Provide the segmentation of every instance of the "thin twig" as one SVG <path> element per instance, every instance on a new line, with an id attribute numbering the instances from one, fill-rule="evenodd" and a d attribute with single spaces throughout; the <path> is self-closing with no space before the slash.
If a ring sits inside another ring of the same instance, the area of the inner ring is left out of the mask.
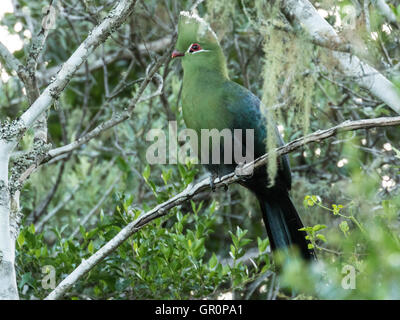
<path id="1" fill-rule="evenodd" d="M 103 195 L 99 201 L 90 211 L 79 223 L 79 225 L 74 231 L 71 235 L 71 238 L 74 238 L 79 231 L 81 226 L 85 225 L 92 216 L 95 212 L 96 213 L 101 206 L 104 202 L 109 196 L 120 179 L 122 175 L 122 173 L 117 176 L 117 177 L 112 183 L 111 185 Z"/>

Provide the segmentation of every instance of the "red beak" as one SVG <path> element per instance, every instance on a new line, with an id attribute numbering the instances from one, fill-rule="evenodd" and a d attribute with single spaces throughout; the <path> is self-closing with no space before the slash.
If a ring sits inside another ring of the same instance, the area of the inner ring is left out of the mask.
<path id="1" fill-rule="evenodd" d="M 172 53 L 171 57 L 174 58 L 182 56 L 186 55 L 185 54 L 180 52 L 176 50 L 175 49 Z"/>

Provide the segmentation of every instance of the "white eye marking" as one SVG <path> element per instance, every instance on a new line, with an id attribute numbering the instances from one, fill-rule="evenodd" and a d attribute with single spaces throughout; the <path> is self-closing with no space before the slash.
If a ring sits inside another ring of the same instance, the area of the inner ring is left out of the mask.
<path id="1" fill-rule="evenodd" d="M 202 49 L 197 51 L 191 52 L 191 54 L 194 54 L 202 52 L 208 52 L 211 50 L 206 50 Z"/>
<path id="2" fill-rule="evenodd" d="M 193 44 L 191 44 L 188 48 L 186 52 L 187 53 L 193 54 L 203 52 L 208 52 L 212 50 L 199 49 L 201 50 L 199 50 L 190 52 L 190 48 L 191 49 Z"/>

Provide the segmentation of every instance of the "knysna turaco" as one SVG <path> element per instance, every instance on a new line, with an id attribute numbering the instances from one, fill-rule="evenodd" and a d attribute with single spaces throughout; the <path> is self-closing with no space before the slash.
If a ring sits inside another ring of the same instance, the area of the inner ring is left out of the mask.
<path id="1" fill-rule="evenodd" d="M 231 130 L 236 129 L 254 129 L 254 157 L 258 158 L 266 152 L 265 142 L 267 135 L 265 118 L 260 110 L 260 100 L 247 89 L 229 79 L 225 57 L 223 51 L 215 34 L 207 23 L 195 13 L 181 12 L 178 28 L 178 36 L 176 48 L 172 54 L 172 58 L 181 57 L 183 69 L 182 107 L 184 120 L 187 127 L 196 131 L 200 137 L 201 129 L 213 129 L 222 130 L 227 128 Z M 258 198 L 272 249 L 286 249 L 292 246 L 297 246 L 304 258 L 311 259 L 315 257 L 314 251 L 308 248 L 309 242 L 305 239 L 306 233 L 298 230 L 304 227 L 288 193 L 291 187 L 291 174 L 288 159 L 286 155 L 280 158 L 278 162 L 278 170 L 274 185 L 270 188 L 265 166 L 255 170 L 251 177 L 243 180 L 239 183 L 252 191 Z M 234 171 L 237 164 L 225 164 L 221 154 L 221 165 L 206 165 L 211 174 L 220 176 Z M 274 130 L 279 144 L 283 143 L 278 131 Z M 242 144 L 247 141 L 243 137 Z"/>

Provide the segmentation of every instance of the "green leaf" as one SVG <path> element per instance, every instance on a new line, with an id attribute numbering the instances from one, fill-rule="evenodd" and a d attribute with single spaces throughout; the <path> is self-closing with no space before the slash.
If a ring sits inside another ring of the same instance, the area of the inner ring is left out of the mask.
<path id="1" fill-rule="evenodd" d="M 92 254 L 93 254 L 94 250 L 94 246 L 93 241 L 90 241 L 88 247 L 88 252 Z"/>
<path id="2" fill-rule="evenodd" d="M 232 244 L 230 247 L 230 251 L 229 253 L 234 260 L 235 258 L 236 250 L 234 246 Z"/>
<path id="3" fill-rule="evenodd" d="M 343 207 L 343 205 L 340 205 L 332 204 L 333 212 L 334 215 L 338 215 L 340 212 L 340 211 Z"/>
<path id="4" fill-rule="evenodd" d="M 31 234 L 35 234 L 35 228 L 34 224 L 31 224 L 28 229 L 28 230 Z"/>
<path id="5" fill-rule="evenodd" d="M 324 235 L 320 234 L 317 234 L 316 237 L 324 242 L 326 242 L 327 241 Z"/>
<path id="6" fill-rule="evenodd" d="M 128 172 L 130 171 L 130 167 L 129 166 L 124 159 L 120 156 L 116 159 L 116 163 L 119 169 L 124 172 Z"/>
<path id="7" fill-rule="evenodd" d="M 319 202 L 318 199 L 318 197 L 314 195 L 306 195 L 303 201 L 304 208 L 305 206 L 306 208 L 314 206 L 315 204 Z"/>
<path id="8" fill-rule="evenodd" d="M 264 252 L 265 252 L 266 249 L 268 245 L 269 240 L 267 239 L 262 240 L 262 239 L 258 237 L 257 239 L 259 252 L 260 254 Z"/>
<path id="9" fill-rule="evenodd" d="M 166 186 L 168 182 L 172 175 L 172 169 L 168 169 L 170 170 L 165 171 L 167 170 L 163 170 L 162 173 L 162 178 L 164 182 L 164 183 Z"/>
<path id="10" fill-rule="evenodd" d="M 212 269 L 214 269 L 216 266 L 218 262 L 217 256 L 216 256 L 214 252 L 213 254 L 209 261 L 209 267 Z"/>
<path id="11" fill-rule="evenodd" d="M 327 226 L 325 225 L 318 224 L 312 227 L 312 228 L 314 232 L 320 231 L 321 230 L 327 228 Z"/>
<path id="12" fill-rule="evenodd" d="M 148 181 L 148 179 L 150 176 L 151 170 L 149 164 L 147 164 L 142 174 L 144 179 L 147 181 Z"/>
<path id="13" fill-rule="evenodd" d="M 79 229 L 81 234 L 84 239 L 86 238 L 86 231 L 84 227 L 85 226 L 79 225 Z"/>
<path id="14" fill-rule="evenodd" d="M 342 221 L 339 226 L 342 231 L 346 236 L 347 232 L 348 234 L 349 228 L 347 221 Z"/>
<path id="15" fill-rule="evenodd" d="M 31 284 L 34 280 L 32 276 L 32 273 L 30 272 L 23 274 L 20 281 L 18 285 L 19 289 L 22 289 L 25 284 Z"/>
<path id="16" fill-rule="evenodd" d="M 25 238 L 23 232 L 20 232 L 19 236 L 18 234 L 17 242 L 20 248 L 24 245 L 25 241 Z"/>
<path id="17" fill-rule="evenodd" d="M 252 242 L 252 240 L 248 238 L 244 238 L 240 240 L 240 245 L 241 247 L 245 246 L 250 243 Z"/>
<path id="18" fill-rule="evenodd" d="M 392 146 L 392 150 L 394 151 L 396 155 L 394 156 L 399 159 L 400 159 L 400 150 L 399 150 Z M 400 12 L 399 13 L 400 15 Z"/>
<path id="19" fill-rule="evenodd" d="M 230 234 L 235 247 L 238 248 L 239 246 L 239 241 L 237 237 L 230 231 L 229 232 Z"/>
<path id="20" fill-rule="evenodd" d="M 265 273 L 270 267 L 270 265 L 264 265 L 262 269 L 261 270 L 261 274 Z"/>

